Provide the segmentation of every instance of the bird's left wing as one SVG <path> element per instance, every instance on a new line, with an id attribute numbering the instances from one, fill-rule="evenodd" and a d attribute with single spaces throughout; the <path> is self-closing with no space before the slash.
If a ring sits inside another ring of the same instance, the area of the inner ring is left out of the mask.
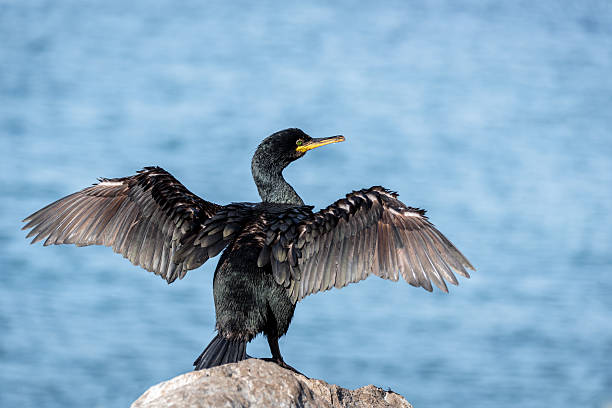
<path id="1" fill-rule="evenodd" d="M 260 268 L 270 262 L 275 280 L 286 288 L 294 304 L 308 295 L 334 287 L 339 288 L 364 279 L 373 274 L 382 278 L 397 281 L 400 275 L 410 284 L 432 290 L 431 280 L 444 292 L 448 291 L 445 281 L 457 285 L 453 271 L 469 278 L 466 268 L 474 269 L 467 259 L 457 250 L 453 244 L 428 221 L 425 211 L 407 206 L 397 199 L 397 194 L 376 185 L 371 188 L 353 192 L 324 209 L 314 214 L 303 210 L 299 216 L 279 217 L 268 225 L 265 245 L 258 260 Z"/>
<path id="2" fill-rule="evenodd" d="M 133 176 L 109 179 L 101 178 L 99 183 L 63 198 L 26 217 L 24 229 L 32 228 L 27 237 L 34 237 L 32 243 L 45 239 L 44 245 L 57 244 L 74 244 L 78 246 L 97 245 L 111 246 L 115 252 L 120 253 L 134 264 L 159 275 L 170 283 L 184 276 L 187 270 L 194 269 L 219 252 L 227 243 L 227 239 L 220 242 L 200 242 L 197 237 L 205 227 L 205 223 L 224 207 L 204 200 L 189 191 L 169 173 L 158 167 L 147 167 Z M 181 249 L 181 260 L 175 257 Z"/>

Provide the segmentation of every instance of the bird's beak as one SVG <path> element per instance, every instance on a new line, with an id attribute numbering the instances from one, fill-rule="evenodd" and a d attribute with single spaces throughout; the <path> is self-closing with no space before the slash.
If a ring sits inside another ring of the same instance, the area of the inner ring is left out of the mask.
<path id="1" fill-rule="evenodd" d="M 305 152 L 312 149 L 329 144 L 341 142 L 345 141 L 344 136 L 340 135 L 335 136 L 320 138 L 314 138 L 297 147 L 295 151 L 301 152 Z"/>

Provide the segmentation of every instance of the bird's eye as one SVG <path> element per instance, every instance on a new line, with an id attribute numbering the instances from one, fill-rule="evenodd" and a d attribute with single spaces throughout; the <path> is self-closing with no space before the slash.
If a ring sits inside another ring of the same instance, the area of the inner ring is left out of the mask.
<path id="1" fill-rule="evenodd" d="M 298 146 L 302 146 L 303 145 L 303 141 L 302 139 L 298 139 L 296 142 L 297 147 Z"/>

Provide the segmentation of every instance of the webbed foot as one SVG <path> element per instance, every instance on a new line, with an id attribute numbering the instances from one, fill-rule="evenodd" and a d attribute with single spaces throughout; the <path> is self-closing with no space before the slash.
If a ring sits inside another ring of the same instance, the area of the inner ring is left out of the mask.
<path id="1" fill-rule="evenodd" d="M 283 361 L 282 359 L 268 358 L 262 358 L 262 360 L 267 361 L 273 362 L 280 366 L 281 367 L 289 370 L 294 372 L 295 373 L 303 376 L 307 378 L 309 378 L 302 373 L 297 370 Z"/>

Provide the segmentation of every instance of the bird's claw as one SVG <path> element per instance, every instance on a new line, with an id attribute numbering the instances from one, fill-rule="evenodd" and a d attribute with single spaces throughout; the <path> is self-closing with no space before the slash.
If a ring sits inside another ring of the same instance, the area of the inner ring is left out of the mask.
<path id="1" fill-rule="evenodd" d="M 281 359 L 269 358 L 264 358 L 261 360 L 273 362 L 280 366 L 281 367 L 294 372 L 295 373 L 303 376 L 307 378 L 309 378 L 291 366 L 284 362 L 285 361 Z"/>

